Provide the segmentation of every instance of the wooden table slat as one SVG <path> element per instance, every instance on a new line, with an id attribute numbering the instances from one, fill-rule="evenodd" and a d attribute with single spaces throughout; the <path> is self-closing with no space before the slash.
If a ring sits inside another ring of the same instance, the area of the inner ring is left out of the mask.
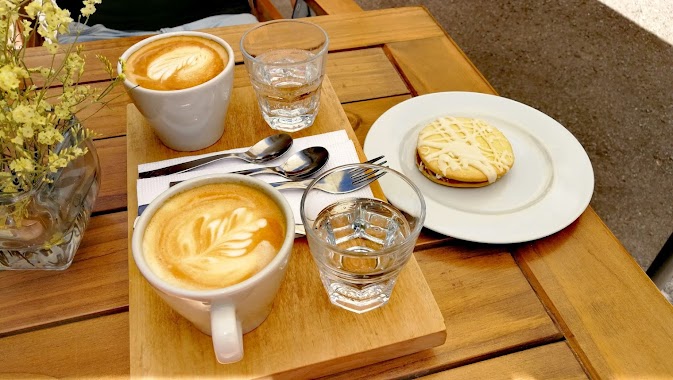
<path id="1" fill-rule="evenodd" d="M 404 82 L 381 48 L 372 48 L 329 54 L 326 70 L 327 74 L 330 78 L 333 87 L 341 103 L 345 103 L 391 96 L 409 94 L 409 90 Z"/>
<path id="2" fill-rule="evenodd" d="M 26 333 L 0 339 L 0 352 L 2 352 L 2 365 L 0 378 L 7 379 L 23 378 L 28 379 L 55 378 L 87 379 L 102 378 L 128 378 L 130 365 L 128 312 L 124 312 Z"/>
<path id="3" fill-rule="evenodd" d="M 521 379 L 570 380 L 589 379 L 565 342 L 557 342 L 480 362 L 422 377 L 423 380 L 451 380 L 474 379 L 504 380 Z"/>
<path id="4" fill-rule="evenodd" d="M 403 95 L 399 96 L 393 96 L 382 98 L 355 102 L 343 104 L 343 107 L 360 144 L 363 145 L 367 134 L 373 123 L 387 110 L 403 101 L 411 98 L 411 95 Z"/>
<path id="5" fill-rule="evenodd" d="M 673 345 L 673 306 L 665 299 L 638 265 L 602 222 L 593 210 L 589 208 L 570 226 L 549 238 L 522 245 L 515 256 L 543 301 L 559 323 L 571 346 L 578 355 L 592 378 L 670 378 L 673 373 L 673 361 L 670 356 Z"/>
<path id="6" fill-rule="evenodd" d="M 446 91 L 466 91 L 492 94 L 496 93 L 483 76 L 466 57 L 460 48 L 447 36 L 442 36 L 418 40 L 386 43 L 385 47 L 404 76 L 418 95 L 435 92 Z"/>
<path id="7" fill-rule="evenodd" d="M 101 167 L 101 187 L 94 208 L 94 212 L 106 212 L 112 210 L 125 210 L 127 206 L 126 177 L 126 136 L 97 140 L 96 139 L 95 144 Z"/>
<path id="8" fill-rule="evenodd" d="M 43 325 L 63 323 L 62 321 L 86 318 L 128 307 L 128 277 L 126 212 L 120 212 L 91 218 L 83 239 L 72 266 L 64 271 L 26 271 L 0 272 L 0 287 L 7 290 L 0 293 L 0 336 L 15 333 L 22 330 L 38 328 Z M 5 340 L 0 338 L 0 343 L 4 344 Z"/>
<path id="9" fill-rule="evenodd" d="M 355 12 L 361 12 L 362 8 L 353 0 L 307 0 L 307 2 L 312 9 L 319 15 L 332 15 L 344 13 Z"/>

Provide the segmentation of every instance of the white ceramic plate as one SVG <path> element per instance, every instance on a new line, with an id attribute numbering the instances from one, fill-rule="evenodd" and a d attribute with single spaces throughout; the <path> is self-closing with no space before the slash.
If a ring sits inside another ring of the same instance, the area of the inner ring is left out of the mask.
<path id="1" fill-rule="evenodd" d="M 586 209 L 593 193 L 594 177 L 592 166 L 586 152 L 574 136 L 560 124 L 540 111 L 518 102 L 498 96 L 467 92 L 444 92 L 420 96 L 404 101 L 385 112 L 372 126 L 365 140 L 364 151 L 369 158 L 384 154 L 390 166 L 409 177 L 420 189 L 426 201 L 427 211 L 425 227 L 437 232 L 460 239 L 484 243 L 513 243 L 529 241 L 550 235 L 568 226 Z M 451 188 L 437 184 L 424 177 L 415 166 L 415 151 L 418 132 L 430 121 L 444 115 L 480 118 L 497 127 L 510 140 L 515 156 L 514 166 L 503 178 L 491 185 L 480 188 Z M 384 176 L 381 182 L 385 195 L 393 203 L 405 203 L 403 198 L 396 196 L 394 187 L 386 184 Z"/>

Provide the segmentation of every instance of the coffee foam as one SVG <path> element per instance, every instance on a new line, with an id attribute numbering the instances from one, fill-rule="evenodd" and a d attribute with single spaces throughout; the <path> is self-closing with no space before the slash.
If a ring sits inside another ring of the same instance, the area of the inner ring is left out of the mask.
<path id="1" fill-rule="evenodd" d="M 146 44 L 130 55 L 125 65 L 125 74 L 128 80 L 144 88 L 156 90 L 178 90 L 193 87 L 206 82 L 213 78 L 223 71 L 227 64 L 229 59 L 226 49 L 218 43 L 207 38 L 196 36 L 182 35 L 158 39 Z"/>
<path id="2" fill-rule="evenodd" d="M 243 281 L 263 269 L 275 256 L 283 244 L 286 228 L 285 218 L 279 206 L 261 191 L 245 185 L 221 183 L 200 186 L 175 195 L 165 202 L 152 217 L 146 228 L 143 239 L 143 252 L 146 262 L 154 273 L 168 283 L 184 289 L 215 289 L 230 286 Z"/>

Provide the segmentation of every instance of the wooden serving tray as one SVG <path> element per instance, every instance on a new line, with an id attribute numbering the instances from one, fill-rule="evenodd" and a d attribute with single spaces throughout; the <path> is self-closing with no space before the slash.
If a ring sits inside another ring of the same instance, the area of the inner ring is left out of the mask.
<path id="1" fill-rule="evenodd" d="M 142 116 L 131 103 L 127 109 L 129 253 L 129 296 L 131 376 L 169 377 L 188 376 L 229 376 L 239 378 L 311 378 L 327 375 L 406 355 L 443 344 L 446 338 L 444 319 L 413 255 L 400 276 L 389 303 L 381 308 L 359 315 L 331 305 L 321 283 L 305 238 L 296 239 L 286 278 L 275 301 L 273 310 L 266 321 L 254 331 L 244 335 L 244 359 L 240 362 L 226 365 L 218 364 L 215 358 L 210 337 L 200 332 L 163 302 L 141 275 L 133 261 L 130 244 L 133 224 L 137 212 L 136 181 L 138 164 L 185 155 L 216 151 L 251 145 L 260 139 L 274 133 L 262 119 L 251 86 L 234 89 L 223 136 L 218 143 L 200 152 L 184 153 L 173 151 L 160 143 Z M 315 125 L 293 135 L 298 137 L 345 129 L 356 146 L 362 160 L 364 155 L 330 82 L 326 77 L 322 87 L 320 110 Z"/>

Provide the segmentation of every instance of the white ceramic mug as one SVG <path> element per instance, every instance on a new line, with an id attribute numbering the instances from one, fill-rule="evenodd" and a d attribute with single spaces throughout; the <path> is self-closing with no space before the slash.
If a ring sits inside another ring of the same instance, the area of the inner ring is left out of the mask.
<path id="1" fill-rule="evenodd" d="M 215 174 L 190 179 L 170 188 L 161 194 L 150 204 L 137 221 L 132 238 L 132 248 L 134 261 L 143 276 L 153 287 L 161 298 L 176 311 L 191 322 L 202 332 L 212 336 L 213 345 L 217 360 L 221 363 L 231 363 L 241 360 L 243 356 L 243 346 L 242 335 L 255 329 L 265 320 L 271 311 L 274 299 L 285 275 L 294 241 L 294 217 L 290 205 L 280 192 L 264 182 L 253 177 L 235 174 Z M 263 269 L 244 281 L 224 288 L 212 290 L 187 290 L 168 283 L 156 275 L 147 264 L 142 251 L 144 232 L 153 215 L 171 197 L 192 188 L 208 184 L 225 182 L 243 184 L 259 190 L 268 196 L 281 210 L 287 226 L 282 246 L 274 258 Z"/>
<path id="2" fill-rule="evenodd" d="M 156 35 L 145 39 L 133 45 L 123 53 L 120 59 L 125 61 L 136 51 L 143 46 L 155 40 L 176 36 L 196 36 L 206 38 L 216 42 L 226 49 L 228 56 L 228 60 L 222 72 L 206 82 L 193 87 L 177 90 L 162 91 L 144 88 L 126 79 L 124 85 L 133 102 L 152 127 L 159 138 L 169 148 L 180 151 L 192 151 L 205 148 L 213 144 L 221 138 L 225 127 L 225 119 L 231 96 L 233 85 L 235 60 L 233 51 L 230 45 L 222 39 L 213 35 L 205 33 L 184 31 Z M 117 66 L 118 73 L 122 72 L 121 60 Z"/>

